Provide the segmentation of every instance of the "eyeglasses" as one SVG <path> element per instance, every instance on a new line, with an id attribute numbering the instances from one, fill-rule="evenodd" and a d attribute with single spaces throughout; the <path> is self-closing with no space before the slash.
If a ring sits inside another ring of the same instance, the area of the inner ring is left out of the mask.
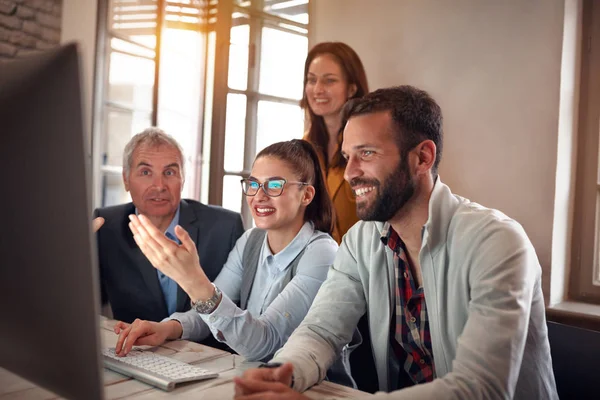
<path id="1" fill-rule="evenodd" d="M 296 184 L 304 186 L 309 184 L 304 182 L 296 182 L 288 181 L 285 179 L 278 179 L 266 180 L 265 182 L 261 183 L 255 180 L 245 179 L 241 180 L 242 189 L 243 193 L 247 196 L 255 196 L 258 192 L 261 187 L 265 194 L 270 197 L 277 197 L 282 195 L 284 188 L 286 184 Z"/>

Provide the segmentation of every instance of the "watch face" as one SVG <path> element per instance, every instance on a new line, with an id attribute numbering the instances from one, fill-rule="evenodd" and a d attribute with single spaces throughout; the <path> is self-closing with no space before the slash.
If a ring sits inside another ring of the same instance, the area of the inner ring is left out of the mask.
<path id="1" fill-rule="evenodd" d="M 215 307 L 215 303 L 211 300 L 213 299 L 210 299 L 206 301 L 199 301 L 194 304 L 194 308 L 198 313 L 207 314 L 211 312 Z"/>
<path id="2" fill-rule="evenodd" d="M 213 285 L 215 288 L 213 295 L 211 298 L 205 301 L 199 300 L 192 304 L 192 308 L 197 312 L 203 314 L 208 314 L 212 312 L 215 308 L 219 300 L 221 295 L 221 291 L 217 287 Z"/>

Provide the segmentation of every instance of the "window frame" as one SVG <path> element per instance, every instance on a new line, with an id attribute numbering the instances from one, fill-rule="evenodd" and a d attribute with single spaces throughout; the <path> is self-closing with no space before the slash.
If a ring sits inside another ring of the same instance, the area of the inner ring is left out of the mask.
<path id="1" fill-rule="evenodd" d="M 286 19 L 263 11 L 264 0 L 251 0 L 249 7 L 244 7 L 232 1 L 221 1 L 217 4 L 216 45 L 215 75 L 212 116 L 209 184 L 209 190 L 207 198 L 209 204 L 223 205 L 223 181 L 225 176 L 239 176 L 240 179 L 249 175 L 256 152 L 258 105 L 259 101 L 277 102 L 287 104 L 298 105 L 300 100 L 259 93 L 259 87 L 262 27 L 267 27 L 307 37 L 310 44 L 310 24 L 304 24 Z M 239 171 L 226 170 L 224 166 L 225 158 L 225 135 L 227 98 L 228 94 L 238 94 L 246 96 L 245 134 L 243 170 Z M 228 76 L 230 32 L 233 20 L 232 16 L 235 12 L 247 15 L 249 22 L 248 74 L 246 90 L 233 89 L 228 87 Z M 252 215 L 242 195 L 241 213 L 243 222 L 246 227 L 252 226 Z M 276 25 L 281 24 L 306 30 L 305 33 Z M 311 7 L 312 1 L 308 0 L 307 8 L 310 22 L 312 11 Z"/>
<path id="2" fill-rule="evenodd" d="M 131 4 L 133 5 L 156 6 L 153 10 L 147 9 L 139 11 L 142 15 L 155 13 L 151 21 L 147 19 L 142 22 L 155 22 L 155 26 L 145 28 L 155 36 L 156 43 L 154 49 L 132 40 L 118 31 L 113 29 L 111 24 L 114 7 L 120 7 L 109 0 L 98 0 L 97 34 L 96 39 L 96 54 L 92 119 L 93 182 L 94 192 L 93 203 L 94 207 L 104 207 L 104 181 L 109 177 L 117 177 L 121 179 L 123 165 L 104 165 L 104 155 L 106 151 L 108 137 L 107 117 L 110 110 L 131 114 L 143 112 L 148 113 L 151 126 L 156 126 L 159 120 L 160 104 L 159 91 L 161 87 L 160 76 L 161 63 L 162 34 L 165 29 L 171 28 L 197 30 L 206 34 L 205 43 L 208 45 L 209 17 L 214 6 L 210 0 L 203 1 L 199 9 L 198 22 L 168 19 L 169 17 L 185 15 L 186 11 L 168 10 L 168 6 L 177 8 L 177 4 L 168 0 L 156 0 L 142 4 Z M 136 108 L 129 105 L 112 102 L 108 99 L 110 64 L 110 58 L 113 51 L 138 58 L 152 60 L 154 64 L 154 75 L 151 107 L 147 109 Z M 196 171 L 191 180 L 186 183 L 191 198 L 199 198 L 202 173 L 202 160 L 188 166 Z M 111 38 L 116 38 L 136 47 L 154 52 L 154 57 L 132 54 L 125 51 L 112 49 Z M 196 136 L 196 148 L 191 150 L 201 156 L 203 149 L 204 114 L 199 112 Z M 206 86 L 206 56 L 200 69 L 202 83 L 199 94 L 201 110 L 204 106 Z M 123 14 L 131 14 L 131 10 L 125 10 Z"/>
<path id="3" fill-rule="evenodd" d="M 189 166 L 196 169 L 195 181 L 187 183 L 193 185 L 192 197 L 201 199 L 209 204 L 223 205 L 223 181 L 225 176 L 248 177 L 256 153 L 258 120 L 258 105 L 261 100 L 298 106 L 299 100 L 259 93 L 261 45 L 262 30 L 264 26 L 306 37 L 310 46 L 310 25 L 288 19 L 263 11 L 265 0 L 225 0 L 207 1 L 205 11 L 206 54 L 203 75 L 203 90 L 199 95 L 202 99 L 197 144 L 197 152 L 200 156 L 197 165 Z M 154 51 L 155 70 L 153 88 L 152 109 L 147 111 L 151 113 L 151 124 L 155 126 L 158 120 L 159 106 L 161 51 L 161 29 L 167 25 L 166 6 L 169 0 L 156 0 L 156 47 L 152 50 L 112 30 L 109 24 L 111 16 L 111 0 L 98 0 L 98 10 L 93 115 L 93 136 L 94 207 L 103 206 L 104 177 L 121 175 L 121 170 L 115 166 L 103 165 L 103 155 L 106 151 L 106 121 L 108 107 L 117 107 L 120 111 L 137 112 L 141 111 L 108 101 L 108 77 L 110 66 L 111 38 L 118 38 L 139 47 Z M 238 94 L 246 97 L 246 104 L 244 156 L 242 171 L 225 170 L 225 137 L 227 98 L 228 94 Z M 229 67 L 230 35 L 234 13 L 246 14 L 249 22 L 248 76 L 246 90 L 233 89 L 228 87 Z M 251 214 L 243 197 L 240 208 L 245 226 L 252 226 Z M 211 34 L 214 34 L 214 61 L 210 61 Z M 313 2 L 307 0 L 307 11 L 311 19 Z"/>
<path id="4" fill-rule="evenodd" d="M 600 229 L 600 102 L 600 74 L 594 72 L 600 70 L 600 4 L 592 0 L 585 0 L 583 5 L 582 22 L 582 40 L 579 123 L 579 133 L 578 138 L 574 225 L 573 227 L 571 268 L 568 281 L 568 297 L 573 300 L 586 303 L 600 304 Z"/>
<path id="5" fill-rule="evenodd" d="M 154 33 L 156 37 L 156 45 L 153 49 L 131 40 L 113 29 L 109 25 L 111 0 L 98 0 L 98 7 L 95 74 L 93 108 L 93 132 L 92 139 L 93 155 L 94 197 L 93 202 L 95 208 L 104 206 L 104 182 L 109 176 L 118 177 L 122 176 L 122 166 L 105 165 L 103 160 L 106 149 L 105 141 L 107 140 L 106 126 L 108 113 L 111 110 L 124 113 L 146 112 L 150 113 L 151 126 L 155 126 L 157 122 L 160 54 L 160 33 L 164 20 L 164 7 L 167 0 L 156 0 L 156 27 Z M 152 60 L 154 64 L 154 76 L 151 109 L 144 110 L 110 101 L 108 94 L 110 66 L 110 57 L 113 52 L 120 53 L 139 58 Z M 124 51 L 112 49 L 111 38 L 116 38 L 137 47 L 153 51 L 156 54 L 154 58 L 129 53 Z"/>

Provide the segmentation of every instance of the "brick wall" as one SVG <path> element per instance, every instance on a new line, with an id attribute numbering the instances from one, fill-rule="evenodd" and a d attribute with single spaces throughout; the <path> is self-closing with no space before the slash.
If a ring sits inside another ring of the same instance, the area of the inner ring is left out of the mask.
<path id="1" fill-rule="evenodd" d="M 0 62 L 23 56 L 54 47 L 60 42 L 62 7 L 62 0 L 0 0 Z"/>

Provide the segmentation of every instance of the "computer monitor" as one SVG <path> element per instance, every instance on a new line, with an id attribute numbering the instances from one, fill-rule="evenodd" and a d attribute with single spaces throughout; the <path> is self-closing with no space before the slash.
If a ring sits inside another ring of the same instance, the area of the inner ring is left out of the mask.
<path id="1" fill-rule="evenodd" d="M 99 399 L 103 397 L 98 321 L 99 307 L 95 245 L 91 230 L 91 176 L 85 149 L 88 144 L 83 130 L 78 53 L 76 45 L 72 44 L 42 54 L 0 64 L 0 160 L 2 167 L 0 206 L 0 266 L 0 366 L 66 398 Z"/>

